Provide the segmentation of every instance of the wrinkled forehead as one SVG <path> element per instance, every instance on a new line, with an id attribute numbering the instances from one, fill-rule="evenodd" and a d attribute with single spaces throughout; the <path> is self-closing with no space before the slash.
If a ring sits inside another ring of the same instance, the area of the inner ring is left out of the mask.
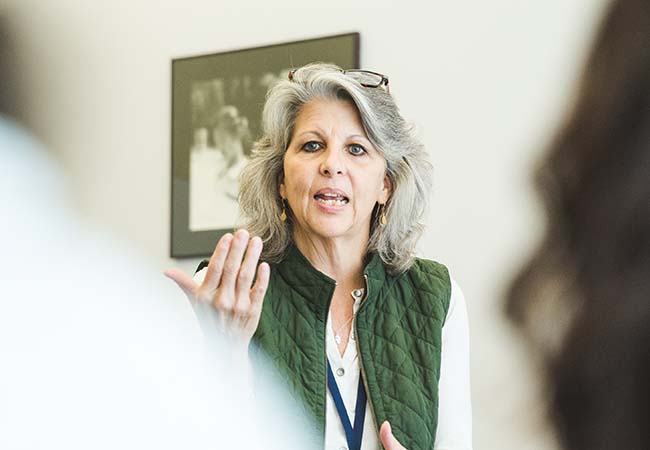
<path id="1" fill-rule="evenodd" d="M 293 123 L 289 144 L 299 136 L 310 135 L 324 139 L 340 139 L 344 140 L 355 139 L 365 147 L 377 151 L 376 147 L 368 136 L 360 114 L 354 103 L 350 100 L 330 99 L 315 99 L 303 105 Z"/>

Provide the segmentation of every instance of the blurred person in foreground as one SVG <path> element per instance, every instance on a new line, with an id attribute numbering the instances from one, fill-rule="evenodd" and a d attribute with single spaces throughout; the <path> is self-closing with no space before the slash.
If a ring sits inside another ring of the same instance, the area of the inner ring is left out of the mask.
<path id="1" fill-rule="evenodd" d="M 15 119 L 16 99 L 6 95 L 0 98 L 0 219 L 0 287 L 0 449 L 115 449 L 306 448 L 298 430 L 289 438 L 285 432 L 283 400 L 274 397 L 273 414 L 263 407 L 260 421 L 255 421 L 261 402 L 252 404 L 243 388 L 229 351 L 216 339 L 210 339 L 210 352 L 218 357 L 206 359 L 201 336 L 190 308 L 176 298 L 144 259 L 127 246 L 104 233 L 80 217 L 68 199 L 66 183 L 54 157 Z M 7 38 L 0 42 L 0 81 L 8 81 L 5 70 L 13 67 Z M 8 30 L 0 24 L 0 33 L 6 38 Z M 3 88 L 18 89 L 14 83 L 3 84 Z M 257 424 L 255 433 L 250 433 L 251 424 Z"/>
<path id="2" fill-rule="evenodd" d="M 537 174 L 537 187 L 544 200 L 548 216 L 546 236 L 534 256 L 512 285 L 507 303 L 507 313 L 527 334 L 545 365 L 550 414 L 563 447 L 568 450 L 650 449 L 650 254 L 650 3 L 646 0 L 616 0 L 609 8 L 584 71 L 575 106 L 564 128 L 556 138 Z"/>
<path id="3" fill-rule="evenodd" d="M 428 207 L 432 170 L 424 148 L 400 113 L 388 89 L 388 77 L 364 70 L 344 70 L 328 64 L 311 64 L 290 72 L 288 78 L 275 84 L 268 94 L 263 115 L 263 133 L 241 175 L 239 200 L 247 228 L 221 237 L 209 262 L 202 263 L 194 279 L 175 268 L 166 273 L 180 285 L 194 306 L 215 310 L 221 330 L 232 335 L 234 344 L 244 356 L 251 350 L 267 355 L 318 427 L 321 449 L 358 449 L 471 450 L 471 410 L 469 378 L 469 338 L 464 296 L 443 264 L 415 257 L 415 248 L 423 230 L 422 219 Z"/>

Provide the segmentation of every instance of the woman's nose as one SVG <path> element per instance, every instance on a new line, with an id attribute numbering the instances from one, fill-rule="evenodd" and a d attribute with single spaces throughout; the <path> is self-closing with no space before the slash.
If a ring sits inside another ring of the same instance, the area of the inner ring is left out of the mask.
<path id="1" fill-rule="evenodd" d="M 345 173 L 345 165 L 342 160 L 340 152 L 336 150 L 332 150 L 328 149 L 323 154 L 323 159 L 320 165 L 320 173 L 325 176 L 331 176 L 340 175 Z"/>

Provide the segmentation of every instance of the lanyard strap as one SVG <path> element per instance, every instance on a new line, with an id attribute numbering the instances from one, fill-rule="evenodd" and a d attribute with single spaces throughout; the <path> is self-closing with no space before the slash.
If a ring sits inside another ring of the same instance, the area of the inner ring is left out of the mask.
<path id="1" fill-rule="evenodd" d="M 367 397 L 361 373 L 359 376 L 359 383 L 357 393 L 354 427 L 351 426 L 351 423 L 343 402 L 339 389 L 334 377 L 330 364 L 328 359 L 327 365 L 328 375 L 328 386 L 331 393 L 339 416 L 343 425 L 349 450 L 360 450 L 361 445 L 366 408 L 366 403 Z"/>

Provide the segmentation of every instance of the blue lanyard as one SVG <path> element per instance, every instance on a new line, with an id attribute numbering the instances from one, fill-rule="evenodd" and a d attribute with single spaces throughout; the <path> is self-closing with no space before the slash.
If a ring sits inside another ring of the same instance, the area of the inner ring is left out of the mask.
<path id="1" fill-rule="evenodd" d="M 366 408 L 367 396 L 361 373 L 359 377 L 355 415 L 354 427 L 353 428 L 343 402 L 339 389 L 334 377 L 329 361 L 327 362 L 328 378 L 328 386 L 331 393 L 339 416 L 343 425 L 349 450 L 360 450 L 361 445 Z"/>

